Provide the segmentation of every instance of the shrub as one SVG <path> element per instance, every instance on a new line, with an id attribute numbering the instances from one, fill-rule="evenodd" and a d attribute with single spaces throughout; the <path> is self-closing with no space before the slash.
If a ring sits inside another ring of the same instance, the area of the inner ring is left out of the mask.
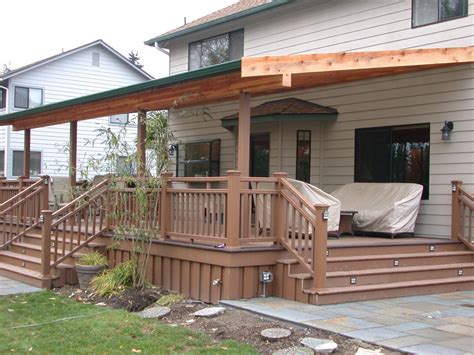
<path id="1" fill-rule="evenodd" d="M 169 294 L 161 297 L 156 303 L 162 306 L 167 306 L 182 302 L 186 299 L 183 295 L 179 294 Z"/>
<path id="2" fill-rule="evenodd" d="M 77 263 L 81 265 L 96 266 L 104 266 L 108 264 L 108 261 L 106 257 L 100 253 L 96 251 L 93 252 L 81 255 Z"/>
<path id="3" fill-rule="evenodd" d="M 91 288 L 100 296 L 113 296 L 118 294 L 128 287 L 132 286 L 133 282 L 133 276 L 136 271 L 136 266 L 131 260 L 126 262 L 125 262 L 118 265 L 114 268 L 106 270 L 101 274 L 93 279 L 91 282 Z"/>

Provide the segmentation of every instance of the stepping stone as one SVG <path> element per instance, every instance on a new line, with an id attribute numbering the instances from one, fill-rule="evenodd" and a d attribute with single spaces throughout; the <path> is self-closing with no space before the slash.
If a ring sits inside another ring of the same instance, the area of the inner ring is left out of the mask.
<path id="1" fill-rule="evenodd" d="M 321 339 L 309 337 L 301 339 L 301 344 L 307 347 L 312 349 L 317 352 L 324 353 L 331 353 L 337 348 L 337 344 L 333 341 L 328 339 Z"/>
<path id="2" fill-rule="evenodd" d="M 287 329 L 281 328 L 269 328 L 261 331 L 261 336 L 265 339 L 271 341 L 275 341 L 289 337 L 291 335 L 291 331 Z"/>
<path id="3" fill-rule="evenodd" d="M 383 353 L 381 350 L 381 349 L 372 350 L 359 347 L 355 355 L 382 355 Z"/>
<path id="4" fill-rule="evenodd" d="M 192 315 L 198 317 L 202 317 L 211 318 L 219 315 L 224 313 L 225 312 L 225 308 L 223 307 L 209 307 L 192 313 Z"/>
<path id="5" fill-rule="evenodd" d="M 306 347 L 301 347 L 296 346 L 288 348 L 279 350 L 273 353 L 273 355 L 313 355 L 314 351 Z"/>
<path id="6" fill-rule="evenodd" d="M 148 308 L 142 311 L 137 313 L 138 316 L 142 318 L 161 318 L 167 315 L 172 311 L 169 307 L 161 306 L 156 306 L 154 307 Z"/>

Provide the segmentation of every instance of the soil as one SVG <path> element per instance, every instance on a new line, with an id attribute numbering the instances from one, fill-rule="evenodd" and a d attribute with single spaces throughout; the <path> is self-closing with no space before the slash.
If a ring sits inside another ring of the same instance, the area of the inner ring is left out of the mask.
<path id="1" fill-rule="evenodd" d="M 339 345 L 333 354 L 355 354 L 360 347 L 373 350 L 379 349 L 380 353 L 387 354 L 402 354 L 397 352 L 370 344 L 335 333 L 315 328 L 304 328 L 280 321 L 271 319 L 242 310 L 227 308 L 225 313 L 214 318 L 198 318 L 190 315 L 198 310 L 210 306 L 201 302 L 188 300 L 169 306 L 171 310 L 170 315 L 158 320 L 171 326 L 178 325 L 197 331 L 206 333 L 215 340 L 231 339 L 252 345 L 262 354 L 271 354 L 278 350 L 300 345 L 300 340 L 305 337 L 331 339 Z M 153 304 L 162 296 L 171 292 L 157 287 L 148 288 L 141 291 L 129 289 L 116 296 L 109 298 L 100 297 L 87 291 L 82 291 L 74 287 L 67 286 L 54 291 L 60 294 L 70 297 L 80 302 L 96 304 L 113 308 L 123 308 L 133 312 L 137 312 Z M 263 329 L 281 327 L 291 330 L 292 335 L 288 338 L 272 342 L 263 339 L 259 334 Z"/>

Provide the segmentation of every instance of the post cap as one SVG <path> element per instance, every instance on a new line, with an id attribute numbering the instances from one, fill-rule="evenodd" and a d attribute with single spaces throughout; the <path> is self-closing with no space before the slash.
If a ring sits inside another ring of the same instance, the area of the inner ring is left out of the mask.
<path id="1" fill-rule="evenodd" d="M 237 170 L 229 170 L 226 172 L 228 176 L 240 176 L 242 174 L 241 171 Z"/>

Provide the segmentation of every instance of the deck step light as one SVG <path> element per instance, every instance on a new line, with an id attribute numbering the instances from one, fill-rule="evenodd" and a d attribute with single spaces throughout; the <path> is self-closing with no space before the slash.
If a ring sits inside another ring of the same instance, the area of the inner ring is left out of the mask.
<path id="1" fill-rule="evenodd" d="M 272 282 L 273 280 L 273 276 L 272 272 L 266 271 L 262 272 L 261 272 L 259 276 L 259 281 L 263 284 L 262 291 L 262 297 L 265 298 L 266 296 L 266 284 Z"/>
<path id="2" fill-rule="evenodd" d="M 436 251 L 435 250 L 435 246 L 434 245 L 430 245 L 429 247 L 429 251 L 432 252 Z"/>
<path id="3" fill-rule="evenodd" d="M 458 276 L 463 276 L 463 271 L 464 270 L 460 269 L 458 271 Z"/>
<path id="4" fill-rule="evenodd" d="M 441 130 L 442 134 L 442 140 L 451 140 L 451 131 L 453 130 L 453 126 L 454 126 L 452 121 L 445 121 L 444 125 Z"/>
<path id="5" fill-rule="evenodd" d="M 399 260 L 394 260 L 393 262 L 393 266 L 398 267 L 399 265 Z"/>
<path id="6" fill-rule="evenodd" d="M 357 282 L 357 278 L 355 277 L 351 277 L 350 280 L 350 284 L 356 284 Z"/>

